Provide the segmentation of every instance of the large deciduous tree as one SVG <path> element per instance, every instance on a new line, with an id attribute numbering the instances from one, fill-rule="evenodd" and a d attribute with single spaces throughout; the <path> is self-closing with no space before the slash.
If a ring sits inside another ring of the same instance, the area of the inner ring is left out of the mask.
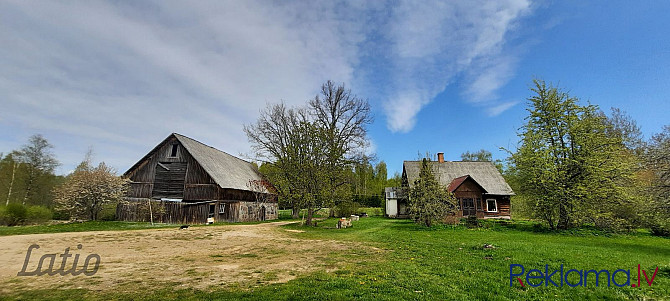
<path id="1" fill-rule="evenodd" d="M 444 187 L 440 185 L 433 173 L 428 160 L 424 158 L 422 161 L 422 165 L 420 170 L 419 177 L 414 183 L 409 192 L 409 213 L 411 218 L 417 223 L 430 227 L 436 222 L 444 220 L 447 215 L 452 214 L 456 212 L 456 201 L 452 194 Z"/>
<path id="2" fill-rule="evenodd" d="M 579 105 L 578 99 L 559 89 L 536 79 L 532 91 L 536 94 L 529 98 L 528 116 L 520 134 L 520 146 L 511 157 L 511 172 L 518 182 L 520 191 L 532 204 L 534 215 L 547 221 L 551 228 L 565 229 L 582 222 L 591 222 L 603 228 L 618 223 L 626 223 L 617 210 L 630 201 L 622 185 L 630 180 L 633 175 L 634 159 L 627 154 L 622 136 L 610 135 L 613 130 L 605 115 L 592 105 Z"/>
<path id="3" fill-rule="evenodd" d="M 117 176 L 115 170 L 107 165 L 103 162 L 96 166 L 92 165 L 90 153 L 84 161 L 66 178 L 65 182 L 54 189 L 56 208 L 57 210 L 69 212 L 71 218 L 75 218 L 91 220 L 97 220 L 100 212 L 107 204 L 119 202 L 125 194 L 128 187 L 128 180 Z"/>
<path id="4" fill-rule="evenodd" d="M 265 162 L 261 169 L 276 188 L 281 200 L 288 203 L 293 209 L 293 216 L 297 218 L 301 208 L 308 208 L 307 223 L 311 224 L 313 215 L 317 207 L 323 206 L 324 198 L 325 179 L 323 169 L 325 167 L 323 151 L 325 147 L 323 139 L 310 119 L 305 109 L 288 108 L 282 103 L 270 105 L 263 111 L 255 124 L 251 125 L 245 125 L 244 129 L 258 157 L 263 158 Z"/>
<path id="5" fill-rule="evenodd" d="M 255 124 L 245 125 L 244 130 L 257 156 L 267 162 L 261 168 L 276 187 L 281 200 L 289 203 L 293 209 L 293 214 L 296 218 L 300 208 L 307 208 L 307 224 L 312 224 L 313 213 L 320 208 L 333 206 L 335 200 L 350 198 L 350 178 L 349 174 L 353 164 L 364 158 L 364 151 L 367 145 L 367 133 L 366 126 L 371 122 L 369 105 L 344 88 L 344 85 L 337 86 L 328 80 L 322 87 L 321 92 L 303 108 L 288 108 L 283 104 L 270 104 L 261 114 Z"/>
<path id="6" fill-rule="evenodd" d="M 342 85 L 335 85 L 332 81 L 328 81 L 322 85 L 320 94 L 308 102 L 308 109 L 313 118 L 313 122 L 325 143 L 324 158 L 325 167 L 324 173 L 327 180 L 325 189 L 330 193 L 329 198 L 334 205 L 343 200 L 351 199 L 351 189 L 349 189 L 349 172 L 353 164 L 367 161 L 365 151 L 369 145 L 366 126 L 371 123 L 372 119 L 368 102 L 354 95 Z M 334 216 L 334 210 L 331 210 L 331 216 Z"/>
<path id="7" fill-rule="evenodd" d="M 652 175 L 651 184 L 649 190 L 651 199 L 649 209 L 651 213 L 652 230 L 665 235 L 670 235 L 670 126 L 666 125 L 661 133 L 653 135 L 649 143 L 647 152 L 645 156 L 646 164 Z"/>

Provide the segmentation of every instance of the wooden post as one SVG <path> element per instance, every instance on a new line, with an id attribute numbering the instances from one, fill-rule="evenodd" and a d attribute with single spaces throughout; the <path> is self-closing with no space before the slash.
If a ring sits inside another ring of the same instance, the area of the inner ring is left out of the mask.
<path id="1" fill-rule="evenodd" d="M 154 225 L 153 221 L 153 217 L 151 204 L 151 200 L 149 198 L 148 202 L 150 211 L 150 219 L 152 226 Z"/>

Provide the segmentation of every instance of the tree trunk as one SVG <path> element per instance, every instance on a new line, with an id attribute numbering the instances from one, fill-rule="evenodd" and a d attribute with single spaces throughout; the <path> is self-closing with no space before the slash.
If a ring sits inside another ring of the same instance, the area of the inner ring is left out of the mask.
<path id="1" fill-rule="evenodd" d="M 14 182 L 16 169 L 16 164 L 14 161 L 13 164 L 12 175 L 8 191 L 8 194 L 6 202 L 6 205 L 7 207 L 10 201 Z"/>
<path id="2" fill-rule="evenodd" d="M 295 204 L 293 204 L 292 207 L 292 218 L 295 219 L 299 219 L 300 208 Z"/>
<path id="3" fill-rule="evenodd" d="M 560 206 L 559 204 L 559 213 L 558 228 L 562 230 L 568 229 L 570 224 L 570 219 L 568 209 L 567 209 L 565 204 L 561 204 Z"/>
<path id="4" fill-rule="evenodd" d="M 313 226 L 313 224 L 312 219 L 313 221 L 314 208 L 310 207 L 309 206 L 308 211 L 306 223 L 309 226 Z"/>
<path id="5" fill-rule="evenodd" d="M 27 185 L 26 190 L 22 204 L 25 205 L 27 200 L 32 192 L 33 184 L 37 175 L 36 175 L 34 170 L 29 170 Z M 29 168 L 34 168 L 30 166 L 29 166 Z"/>

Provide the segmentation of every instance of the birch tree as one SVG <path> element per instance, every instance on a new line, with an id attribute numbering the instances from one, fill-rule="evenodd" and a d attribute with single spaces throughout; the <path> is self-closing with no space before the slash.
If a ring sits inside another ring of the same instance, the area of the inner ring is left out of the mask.
<path id="1" fill-rule="evenodd" d="M 16 158 L 20 163 L 25 165 L 26 169 L 25 182 L 25 191 L 22 203 L 25 205 L 27 201 L 32 199 L 37 189 L 38 182 L 40 178 L 46 175 L 52 175 L 56 167 L 60 165 L 60 164 L 53 153 L 53 147 L 41 134 L 37 134 L 30 137 L 28 143 L 21 148 L 16 154 Z"/>

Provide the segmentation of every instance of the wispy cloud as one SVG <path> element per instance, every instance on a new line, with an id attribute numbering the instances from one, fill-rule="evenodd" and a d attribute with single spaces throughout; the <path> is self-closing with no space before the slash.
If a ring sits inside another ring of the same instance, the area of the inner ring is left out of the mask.
<path id="1" fill-rule="evenodd" d="M 487 113 L 488 116 L 492 117 L 500 115 L 503 112 L 509 109 L 515 105 L 518 104 L 518 101 L 513 101 L 509 102 L 504 102 L 486 109 Z"/>
<path id="2" fill-rule="evenodd" d="M 516 21 L 530 10 L 530 2 L 525 0 L 505 1 L 423 2 L 403 2 L 394 9 L 394 22 L 388 35 L 393 46 L 392 70 L 394 87 L 385 106 L 388 127 L 393 131 L 406 132 L 413 128 L 417 113 L 458 76 L 464 76 L 467 82 L 464 94 L 469 101 L 480 103 L 485 102 L 495 105 L 495 92 L 508 81 L 512 74 L 517 59 L 514 55 L 502 52 L 507 33 L 515 27 Z"/>
<path id="3" fill-rule="evenodd" d="M 289 4 L 275 4 L 251 1 L 219 1 L 186 3 L 178 1 L 134 2 L 44 2 L 16 1 L 4 3 L 0 15 L 0 95 L 3 103 L 0 120 L 5 125 L 28 132 L 46 132 L 47 137 L 63 134 L 70 139 L 54 142 L 58 147 L 69 148 L 67 140 L 84 140 L 98 147 L 97 152 L 121 168 L 129 166 L 128 157 L 140 158 L 141 151 L 173 131 L 191 135 L 233 153 L 242 152 L 248 148 L 246 139 L 240 138 L 242 124 L 252 121 L 260 108 L 268 102 L 283 100 L 291 104 L 302 103 L 314 95 L 326 79 L 350 83 L 358 56 L 356 45 L 363 37 L 356 24 L 329 2 Z M 107 151 L 112 144 L 126 144 L 125 156 Z M 15 147 L 1 141 L 3 148 Z"/>
<path id="4" fill-rule="evenodd" d="M 496 102 L 495 92 L 513 75 L 517 57 L 503 51 L 507 33 L 514 28 L 515 21 L 529 10 L 529 2 L 521 0 L 498 2 L 362 2 L 308 1 L 291 2 L 233 1 L 54 2 L 56 1 L 4 1 L 0 10 L 0 118 L 1 129 L 0 150 L 10 150 L 32 133 L 43 132 L 65 154 L 63 172 L 72 168 L 92 144 L 100 158 L 123 170 L 169 132 L 180 132 L 235 154 L 248 151 L 248 144 L 242 136 L 242 124 L 252 122 L 260 109 L 268 102 L 283 100 L 289 104 L 301 104 L 316 94 L 319 87 L 327 79 L 346 83 L 356 91 L 363 90 L 369 95 L 379 95 L 376 101 L 382 104 L 390 131 L 410 131 L 421 109 L 458 76 L 468 79 L 462 95 L 499 113 L 508 107 Z"/>

